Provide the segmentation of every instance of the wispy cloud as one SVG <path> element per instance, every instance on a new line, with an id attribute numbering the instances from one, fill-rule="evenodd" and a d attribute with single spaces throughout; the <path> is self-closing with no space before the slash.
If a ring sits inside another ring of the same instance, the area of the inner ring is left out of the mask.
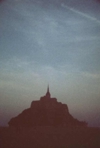
<path id="1" fill-rule="evenodd" d="M 73 8 L 62 3 L 62 5 L 61 6 L 73 12 L 74 13 L 75 13 L 81 16 L 93 21 L 98 22 L 96 23 L 100 24 L 100 22 L 97 18 L 90 16 L 89 15 L 79 11 Z"/>
<path id="2" fill-rule="evenodd" d="M 98 73 L 93 73 L 85 72 L 81 72 L 81 75 L 88 78 L 95 79 L 100 79 L 100 72 Z"/>

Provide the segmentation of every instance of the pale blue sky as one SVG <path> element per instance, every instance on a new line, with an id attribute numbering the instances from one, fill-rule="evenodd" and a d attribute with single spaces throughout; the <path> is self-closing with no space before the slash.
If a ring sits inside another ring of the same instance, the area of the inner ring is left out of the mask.
<path id="1" fill-rule="evenodd" d="M 26 108 L 30 106 L 32 100 L 38 99 L 45 94 L 48 83 L 49 83 L 52 97 L 57 97 L 58 101 L 65 103 L 68 105 L 70 113 L 76 118 L 87 121 L 89 125 L 100 126 L 100 14 L 100 4 L 95 1 L 91 0 L 72 0 L 62 1 L 58 0 L 54 1 L 37 0 L 6 0 L 0 4 L 0 101 L 0 110 L 1 114 L 0 121 L 0 125 L 6 125 L 10 118 L 17 115 Z"/>

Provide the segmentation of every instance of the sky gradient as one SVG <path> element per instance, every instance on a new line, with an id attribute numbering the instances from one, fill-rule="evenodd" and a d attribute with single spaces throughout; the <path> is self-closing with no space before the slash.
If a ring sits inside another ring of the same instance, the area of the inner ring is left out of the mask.
<path id="1" fill-rule="evenodd" d="M 76 118 L 80 120 L 84 120 L 88 122 L 90 126 L 100 126 L 100 3 L 95 0 L 68 0 L 64 1 L 60 0 L 47 0 L 6 0 L 0 2 L 0 125 L 7 125 L 7 122 L 13 117 L 17 115 L 25 109 L 28 108 L 33 100 L 38 100 L 41 96 L 45 95 L 48 83 L 50 87 L 51 96 L 57 98 L 59 102 L 67 104 L 69 108 L 69 112 Z"/>

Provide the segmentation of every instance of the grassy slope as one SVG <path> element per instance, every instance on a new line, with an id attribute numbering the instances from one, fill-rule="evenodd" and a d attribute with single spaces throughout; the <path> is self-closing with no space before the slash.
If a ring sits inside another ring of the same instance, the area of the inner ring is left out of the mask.
<path id="1" fill-rule="evenodd" d="M 7 128 L 0 128 L 0 148 L 100 148 L 100 129 L 98 128 L 78 128 L 74 128 L 56 127 L 36 127 L 28 129 L 23 129 L 25 128 L 19 129 L 9 128 L 5 127 Z"/>

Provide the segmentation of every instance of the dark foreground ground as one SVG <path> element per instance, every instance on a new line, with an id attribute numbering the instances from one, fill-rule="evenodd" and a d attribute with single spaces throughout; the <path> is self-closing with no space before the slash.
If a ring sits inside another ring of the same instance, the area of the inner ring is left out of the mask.
<path id="1" fill-rule="evenodd" d="M 69 127 L 71 128 L 59 127 L 36 127 L 28 129 L 21 128 L 21 129 L 10 128 L 6 127 L 2 127 L 1 129 L 0 127 L 0 148 L 100 148 L 100 129 L 98 128 L 82 128 L 76 127 L 77 128 Z"/>

